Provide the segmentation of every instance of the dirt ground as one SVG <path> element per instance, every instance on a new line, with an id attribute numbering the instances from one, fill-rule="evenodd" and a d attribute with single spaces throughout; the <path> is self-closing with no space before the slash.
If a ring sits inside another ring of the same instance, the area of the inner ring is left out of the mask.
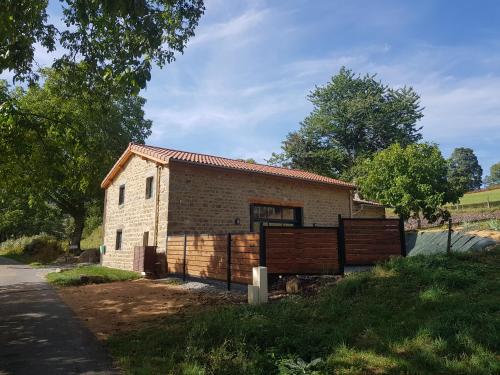
<path id="1" fill-rule="evenodd" d="M 137 329 L 155 319 L 175 314 L 189 314 L 210 306 L 233 303 L 241 303 L 245 302 L 245 296 L 223 291 L 189 290 L 180 285 L 175 285 L 147 280 L 130 281 L 62 288 L 58 290 L 60 296 L 99 339 L 103 340 L 115 333 Z"/>

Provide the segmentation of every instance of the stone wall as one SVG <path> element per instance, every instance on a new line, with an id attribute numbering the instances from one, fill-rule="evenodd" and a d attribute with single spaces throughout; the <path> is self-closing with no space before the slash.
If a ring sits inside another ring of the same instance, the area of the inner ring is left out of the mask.
<path id="1" fill-rule="evenodd" d="M 149 245 L 153 245 L 154 237 L 157 177 L 157 168 L 154 162 L 145 160 L 133 155 L 107 189 L 106 194 L 104 232 L 104 243 L 106 247 L 106 253 L 102 258 L 102 265 L 111 267 L 131 270 L 133 266 L 133 252 L 134 246 L 142 246 L 144 232 L 149 232 Z M 163 166 L 160 170 L 160 192 L 158 234 L 158 252 L 165 252 L 168 210 L 168 193 L 169 169 Z M 152 198 L 145 199 L 146 187 L 146 177 L 154 177 Z M 122 229 L 122 250 L 115 250 L 116 233 L 118 229 Z M 125 184 L 125 198 L 123 206 L 118 204 L 119 194 L 119 186 Z"/>
<path id="2" fill-rule="evenodd" d="M 307 226 L 336 226 L 338 222 L 338 214 L 349 218 L 351 213 L 351 198 L 350 191 L 346 189 L 299 180 L 230 170 L 178 162 L 171 162 L 169 166 L 170 174 L 170 183 L 168 221 L 168 234 L 177 234 L 185 231 L 202 233 L 219 232 L 245 232 L 250 230 L 250 203 L 257 203 L 296 206 L 303 207 L 303 223 Z M 235 223 L 239 218 L 239 224 Z"/>
<path id="3" fill-rule="evenodd" d="M 385 208 L 383 207 L 366 204 L 357 202 L 353 202 L 353 209 L 352 216 L 355 218 L 385 218 Z"/>

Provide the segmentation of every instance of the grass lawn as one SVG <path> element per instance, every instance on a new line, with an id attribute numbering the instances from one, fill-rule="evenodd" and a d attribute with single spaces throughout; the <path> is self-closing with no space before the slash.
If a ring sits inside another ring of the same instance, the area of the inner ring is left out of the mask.
<path id="1" fill-rule="evenodd" d="M 460 204 L 473 204 L 487 202 L 489 197 L 490 202 L 500 201 L 500 188 L 492 190 L 473 193 L 468 193 L 463 196 L 460 200 Z"/>
<path id="2" fill-rule="evenodd" d="M 131 280 L 140 278 L 139 274 L 135 272 L 121 270 L 95 265 L 88 266 L 83 266 L 67 270 L 63 270 L 62 272 L 55 272 L 47 274 L 47 279 L 49 283 L 59 286 L 75 286 L 83 284 L 79 277 L 84 276 L 99 276 L 103 278 L 103 282 L 109 282 Z"/>
<path id="3" fill-rule="evenodd" d="M 307 374 L 500 374 L 500 246 L 495 250 L 484 253 L 394 259 L 374 268 L 372 272 L 355 274 L 347 277 L 336 285 L 325 287 L 317 296 L 298 296 L 261 306 L 237 305 L 210 310 L 191 317 L 168 318 L 140 331 L 111 337 L 107 342 L 108 348 L 127 373 L 144 374 Z"/>

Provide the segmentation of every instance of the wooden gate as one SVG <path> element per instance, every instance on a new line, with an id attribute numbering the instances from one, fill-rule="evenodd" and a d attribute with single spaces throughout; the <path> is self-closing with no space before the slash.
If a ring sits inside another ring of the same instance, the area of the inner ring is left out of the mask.
<path id="1" fill-rule="evenodd" d="M 156 246 L 134 246 L 133 271 L 139 272 L 154 273 L 155 271 L 155 264 L 157 260 Z"/>

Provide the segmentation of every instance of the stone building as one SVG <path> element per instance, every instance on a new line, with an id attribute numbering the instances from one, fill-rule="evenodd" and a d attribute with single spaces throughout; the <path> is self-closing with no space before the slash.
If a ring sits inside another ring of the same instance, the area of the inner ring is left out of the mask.
<path id="1" fill-rule="evenodd" d="M 337 226 L 339 213 L 344 217 L 351 217 L 353 213 L 353 193 L 355 186 L 346 182 L 303 171 L 250 163 L 231 159 L 137 144 L 130 144 L 102 182 L 105 193 L 104 218 L 104 243 L 106 251 L 102 258 L 102 265 L 125 269 L 133 269 L 133 251 L 135 246 L 157 246 L 157 252 L 165 252 L 167 235 L 183 233 L 230 233 L 258 231 L 261 224 L 287 226 Z"/>
<path id="2" fill-rule="evenodd" d="M 379 203 L 367 200 L 361 199 L 356 193 L 353 199 L 352 217 L 357 218 L 386 218 L 385 206 Z"/>

